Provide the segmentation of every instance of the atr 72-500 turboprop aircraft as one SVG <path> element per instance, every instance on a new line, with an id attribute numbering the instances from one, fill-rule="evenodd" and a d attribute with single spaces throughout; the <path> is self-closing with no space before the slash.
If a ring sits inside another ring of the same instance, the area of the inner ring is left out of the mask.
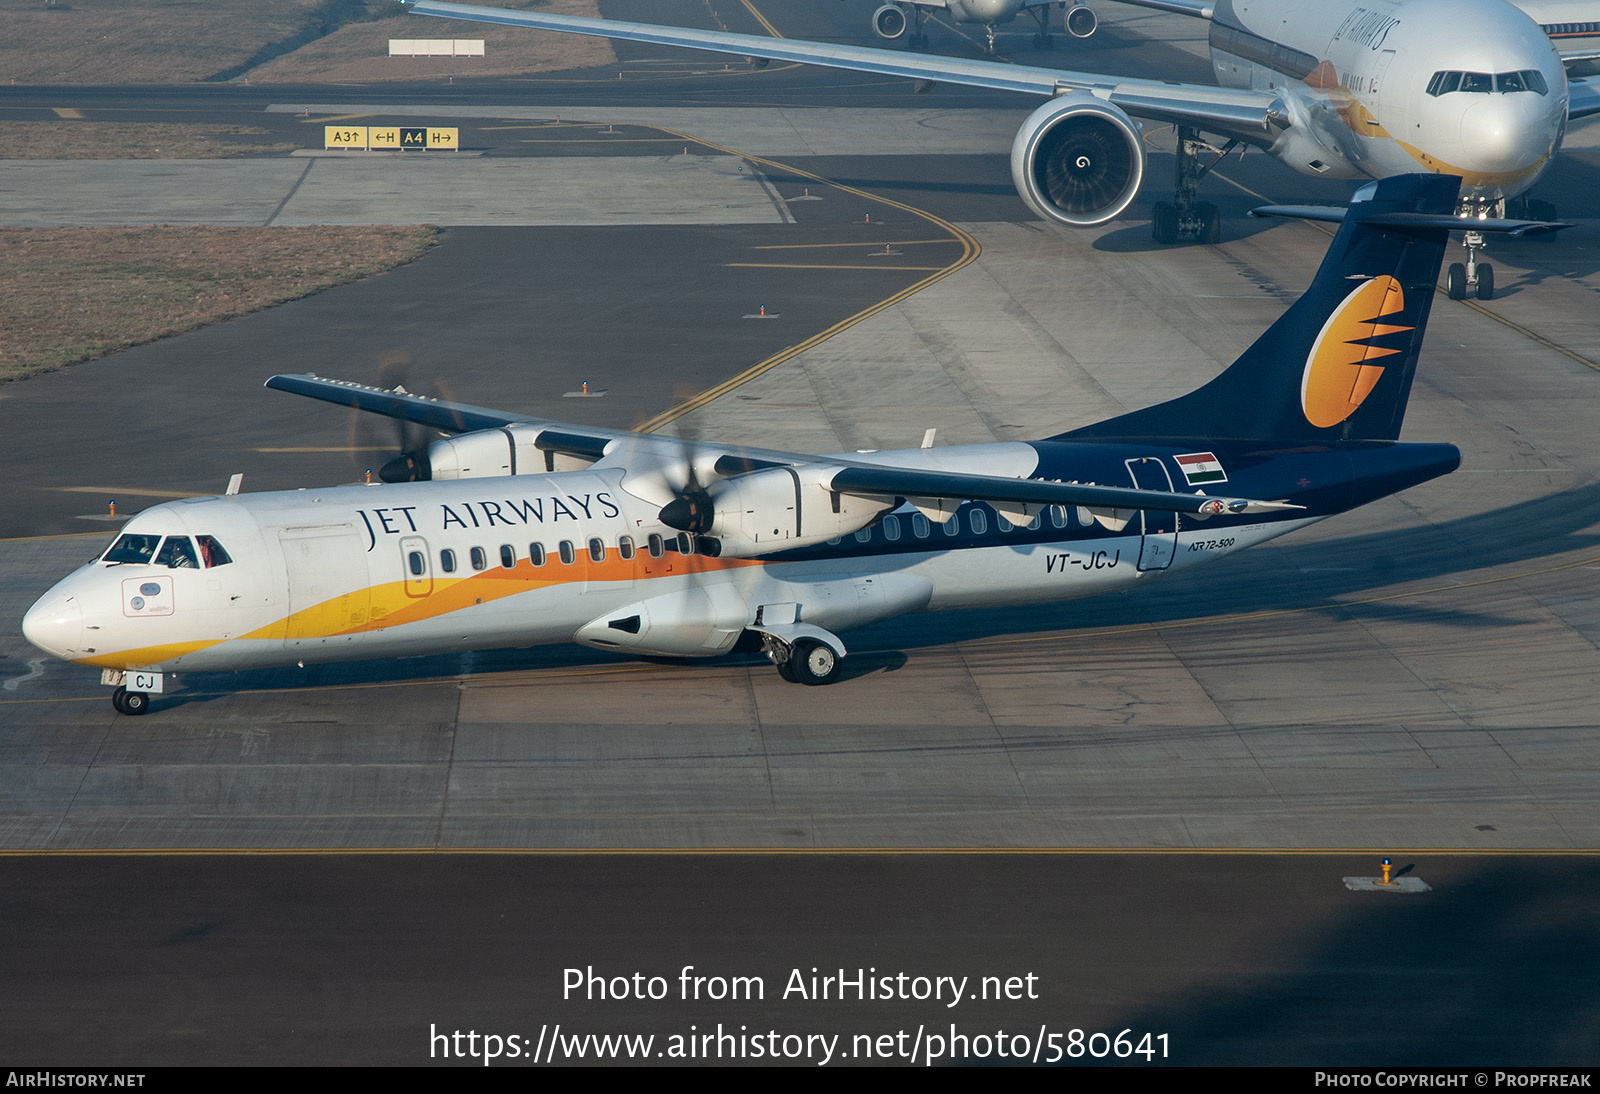
<path id="1" fill-rule="evenodd" d="M 1547 32 L 1507 0 L 1144 0 L 1126 2 L 1206 19 L 1217 87 L 934 56 L 913 57 L 878 49 L 606 20 L 583 19 L 429 0 L 405 0 L 419 14 L 684 47 L 1049 96 L 1023 123 L 1013 142 L 1010 165 L 1018 193 L 1039 216 L 1074 227 L 1100 225 L 1124 213 L 1140 189 L 1146 157 L 1138 119 L 1177 126 L 1176 200 L 1154 205 L 1151 231 L 1164 244 L 1185 236 L 1215 243 L 1221 236 L 1218 209 L 1198 199 L 1199 181 L 1229 150 L 1262 148 L 1305 175 L 1336 178 L 1378 178 L 1420 170 L 1459 175 L 1464 181 L 1458 212 L 1464 217 L 1504 217 L 1507 200 L 1526 193 L 1556 154 L 1569 120 L 1600 112 L 1600 78 L 1569 79 Z M 1481 281 L 1475 255 L 1482 239 L 1468 236 L 1469 263 L 1450 275 L 1451 296 L 1459 298 L 1473 285 L 1485 299 L 1493 294 L 1492 275 Z M 1555 209 L 1543 205 L 1529 214 L 1554 220 Z M 1219 148 L 1202 139 L 1202 132 L 1223 138 Z"/>
<path id="2" fill-rule="evenodd" d="M 388 484 L 211 497 L 161 504 L 135 516 L 103 555 L 57 584 L 26 613 L 24 635 L 48 654 L 102 669 L 119 711 L 141 714 L 169 671 L 230 669 L 571 642 L 632 654 L 701 657 L 763 647 L 785 678 L 814 685 L 834 680 L 846 649 L 835 632 L 912 611 L 1062 600 L 1126 587 L 1221 557 L 1455 469 L 1460 455 L 1453 445 L 1397 443 L 1459 186 L 1450 176 L 1406 176 L 1367 185 L 1346 210 L 1281 207 L 1269 212 L 1344 221 L 1307 293 L 1220 376 L 1184 397 L 1040 441 L 823 456 L 719 446 L 544 421 L 311 376 L 272 376 L 267 385 L 455 433 L 384 467 Z M 1552 225 L 1487 220 L 1485 230 L 1544 231 Z"/>

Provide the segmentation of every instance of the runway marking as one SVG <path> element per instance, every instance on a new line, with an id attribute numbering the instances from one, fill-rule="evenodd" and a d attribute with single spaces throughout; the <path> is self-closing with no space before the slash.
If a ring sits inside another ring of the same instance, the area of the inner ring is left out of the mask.
<path id="1" fill-rule="evenodd" d="M 762 13 L 757 10 L 749 0 L 740 0 L 740 2 L 761 25 L 767 31 L 771 37 L 780 39 L 784 37 L 767 19 Z"/>
<path id="2" fill-rule="evenodd" d="M 874 270 L 887 272 L 898 271 L 937 271 L 945 268 L 936 266 L 915 266 L 880 264 L 845 265 L 841 264 L 801 264 L 732 262 L 724 263 L 725 267 L 738 268 L 812 269 L 817 270 Z"/>
<path id="3" fill-rule="evenodd" d="M 349 113 L 347 114 L 319 115 L 312 117 L 303 117 L 299 119 L 301 124 L 316 125 L 347 120 L 352 120 L 380 116 L 370 113 Z"/>
<path id="4" fill-rule="evenodd" d="M 677 138 L 619 138 L 613 139 L 571 138 L 561 139 L 522 139 L 517 143 L 552 144 L 600 143 L 611 144 L 634 143 L 681 143 Z"/>
<path id="5" fill-rule="evenodd" d="M 74 108 L 66 108 L 56 107 L 51 109 L 59 118 L 66 119 L 83 119 L 82 112 Z"/>
<path id="6" fill-rule="evenodd" d="M 638 427 L 637 432 L 650 433 L 707 404 L 789 360 L 947 277 L 975 261 L 982 251 L 976 239 L 956 225 L 932 213 L 886 197 L 832 181 L 820 175 L 777 161 L 740 152 L 701 138 L 662 127 L 653 127 L 675 136 L 776 171 L 804 178 L 859 197 L 907 212 L 949 233 L 953 241 L 961 243 L 962 253 L 955 260 L 908 287 L 872 305 L 801 342 L 787 348 L 731 378 L 655 416 Z"/>
<path id="7" fill-rule="evenodd" d="M 60 486 L 48 488 L 55 491 L 94 494 L 104 494 L 114 497 L 118 495 L 180 499 L 211 496 L 203 493 L 170 491 L 141 488 L 108 487 L 96 486 Z"/>
<path id="8" fill-rule="evenodd" d="M 362 453 L 388 452 L 393 450 L 391 446 L 298 446 L 294 447 L 263 447 L 250 450 L 259 453 L 281 454 L 296 453 L 347 453 L 351 454 Z"/>
<path id="9" fill-rule="evenodd" d="M 865 241 L 857 242 L 809 244 L 761 245 L 753 246 L 753 250 L 853 248 L 876 245 Z M 892 241 L 897 246 L 951 244 L 959 241 L 951 238 L 929 240 Z"/>

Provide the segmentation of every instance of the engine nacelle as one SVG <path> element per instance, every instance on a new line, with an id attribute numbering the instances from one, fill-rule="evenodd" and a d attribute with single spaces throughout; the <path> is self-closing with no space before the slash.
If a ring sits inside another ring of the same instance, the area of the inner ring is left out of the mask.
<path id="1" fill-rule="evenodd" d="M 908 29 L 909 21 L 904 10 L 895 4 L 887 3 L 878 8 L 871 17 L 873 32 L 881 39 L 894 40 L 903 36 Z"/>
<path id="2" fill-rule="evenodd" d="M 542 430 L 537 426 L 514 424 L 507 427 L 471 431 L 432 442 L 422 451 L 403 454 L 385 465 L 379 475 L 385 482 L 434 481 L 577 470 L 590 466 L 592 461 L 538 449 L 536 442 Z"/>
<path id="3" fill-rule="evenodd" d="M 1067 32 L 1075 38 L 1086 39 L 1093 35 L 1098 25 L 1098 20 L 1094 11 L 1085 5 L 1077 4 L 1068 9 L 1064 17 L 1064 25 Z"/>
<path id="4" fill-rule="evenodd" d="M 1132 203 L 1141 185 L 1145 159 L 1138 126 L 1120 109 L 1085 92 L 1076 92 L 1054 99 L 1030 114 L 1014 140 L 1011 158 L 1013 180 L 1020 196 L 1040 217 L 1075 227 L 1097 226 L 1117 217 Z"/>
<path id="5" fill-rule="evenodd" d="M 708 491 L 715 512 L 708 534 L 719 540 L 723 557 L 749 557 L 776 551 L 818 544 L 863 528 L 896 504 L 895 499 L 870 499 L 832 492 L 823 485 L 834 469 L 826 467 L 770 468 L 738 475 L 713 484 Z"/>

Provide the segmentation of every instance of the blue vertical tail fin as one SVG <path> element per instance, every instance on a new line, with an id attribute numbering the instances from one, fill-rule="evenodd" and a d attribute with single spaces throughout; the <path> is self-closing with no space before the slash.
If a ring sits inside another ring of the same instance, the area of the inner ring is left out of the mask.
<path id="1" fill-rule="evenodd" d="M 1380 180 L 1359 189 L 1346 210 L 1321 210 L 1320 218 L 1342 221 L 1310 288 L 1222 374 L 1188 395 L 1063 434 L 1057 440 L 1164 439 L 1206 440 L 1266 439 L 1313 442 L 1398 439 L 1450 229 L 1463 224 L 1452 216 L 1461 180 L 1449 175 L 1409 175 Z M 1316 210 L 1272 210 L 1315 217 Z M 1515 222 L 1495 222 L 1501 230 L 1518 230 Z"/>

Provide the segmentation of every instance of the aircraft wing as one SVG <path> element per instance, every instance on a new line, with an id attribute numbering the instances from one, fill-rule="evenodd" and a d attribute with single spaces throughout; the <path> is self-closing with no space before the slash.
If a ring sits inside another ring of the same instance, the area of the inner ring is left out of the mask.
<path id="1" fill-rule="evenodd" d="M 1215 6 L 1214 0 L 1121 0 L 1131 6 L 1139 6 L 1209 20 L 1213 18 Z"/>
<path id="2" fill-rule="evenodd" d="M 415 14 L 563 32 L 825 66 L 911 79 L 1049 96 L 1080 89 L 1114 104 L 1131 116 L 1158 122 L 1189 125 L 1250 142 L 1269 143 L 1275 138 L 1270 125 L 1287 123 L 1287 111 L 1280 99 L 1269 92 L 1116 77 L 987 61 L 912 54 L 878 48 L 809 42 L 614 20 L 601 20 L 427 0 L 417 0 L 409 6 Z"/>
<path id="3" fill-rule="evenodd" d="M 514 413 L 500 411 L 413 394 L 400 389 L 383 389 L 352 382 L 318 377 L 313 374 L 270 376 L 266 387 L 434 428 L 451 434 L 522 424 L 549 427 L 540 431 L 538 448 L 587 459 L 600 459 L 607 444 L 628 434 L 622 431 L 565 425 Z"/>
<path id="4" fill-rule="evenodd" d="M 713 457 L 717 475 L 729 476 L 778 467 L 821 466 L 829 489 L 848 494 L 878 498 L 906 497 L 1016 504 L 1085 506 L 1101 510 L 1156 509 L 1205 515 L 1251 513 L 1302 508 L 1281 502 L 972 474 L 854 462 L 848 457 L 816 456 L 695 441 L 692 446 L 700 457 Z M 615 462 L 626 465 L 630 457 L 650 459 L 640 445 L 681 458 L 686 442 L 624 431 L 574 425 L 307 374 L 270 376 L 266 387 L 456 433 L 526 424 L 538 429 L 535 448 L 599 462 L 611 451 Z"/>
<path id="5" fill-rule="evenodd" d="M 1600 113 L 1600 75 L 1576 79 L 1569 79 L 1568 83 L 1570 95 L 1569 108 L 1569 118 L 1576 119 Z"/>

